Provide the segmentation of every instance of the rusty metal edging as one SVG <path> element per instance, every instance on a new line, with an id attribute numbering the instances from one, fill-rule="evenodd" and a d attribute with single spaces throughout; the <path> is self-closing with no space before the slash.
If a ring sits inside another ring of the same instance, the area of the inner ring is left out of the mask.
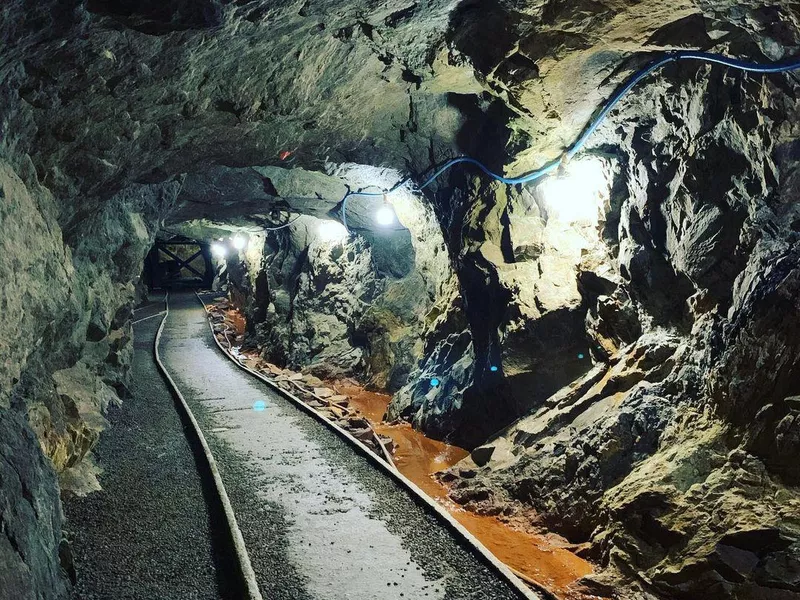
<path id="1" fill-rule="evenodd" d="M 388 464 L 354 436 L 289 392 L 276 384 L 264 375 L 253 370 L 236 360 L 221 344 L 215 334 L 207 313 L 207 305 L 195 290 L 195 294 L 204 309 L 204 315 L 213 339 L 222 353 L 238 367 L 266 384 L 272 389 L 292 402 L 332 430 L 355 447 L 379 468 L 392 477 L 418 501 L 430 509 L 454 532 L 478 554 L 516 591 L 527 600 L 546 600 L 554 597 L 547 590 L 541 589 L 534 592 L 504 563 L 493 554 L 472 534 L 448 512 L 393 466 Z"/>

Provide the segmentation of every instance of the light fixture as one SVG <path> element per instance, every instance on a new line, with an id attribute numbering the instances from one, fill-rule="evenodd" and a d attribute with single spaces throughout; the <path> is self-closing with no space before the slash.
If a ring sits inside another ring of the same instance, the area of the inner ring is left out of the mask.
<path id="1" fill-rule="evenodd" d="M 550 216 L 563 222 L 571 223 L 596 224 L 604 202 L 608 197 L 610 186 L 601 161 L 593 158 L 571 161 L 561 173 L 543 179 L 538 187 Z"/>
<path id="2" fill-rule="evenodd" d="M 496 365 L 493 365 L 489 367 L 491 372 L 496 372 L 498 371 L 498 367 Z"/>
<path id="3" fill-rule="evenodd" d="M 232 239 L 232 246 L 238 251 L 244 250 L 247 245 L 247 239 L 243 236 L 239 235 L 235 235 Z"/>
<path id="4" fill-rule="evenodd" d="M 226 249 L 223 244 L 218 242 L 213 242 L 210 247 L 212 255 L 220 258 L 224 258 L 226 254 Z"/>
<path id="5" fill-rule="evenodd" d="M 379 226 L 389 226 L 396 222 L 396 216 L 394 211 L 385 194 L 383 196 L 383 204 L 378 210 L 375 215 L 375 220 Z"/>
<path id="6" fill-rule="evenodd" d="M 395 214 L 392 208 L 388 205 L 384 205 L 376 211 L 375 219 L 378 224 L 382 226 L 388 226 L 393 224 L 396 219 Z"/>
<path id="7" fill-rule="evenodd" d="M 325 220 L 319 225 L 318 232 L 320 239 L 327 242 L 338 242 L 344 240 L 347 236 L 348 232 L 344 225 L 337 221 L 329 220 Z"/>

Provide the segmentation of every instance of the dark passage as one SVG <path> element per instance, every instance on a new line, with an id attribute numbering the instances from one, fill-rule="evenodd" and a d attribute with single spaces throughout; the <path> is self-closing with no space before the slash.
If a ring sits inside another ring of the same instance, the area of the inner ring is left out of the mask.
<path id="1" fill-rule="evenodd" d="M 219 516 L 208 508 L 209 491 L 204 486 L 172 398 L 155 366 L 152 355 L 153 342 L 161 317 L 154 317 L 135 325 L 132 395 L 118 408 L 110 408 L 108 417 L 115 434 L 102 437 L 94 452 L 105 473 L 99 477 L 103 490 L 83 498 L 67 498 L 64 504 L 78 574 L 73 599 L 210 599 L 239 597 L 229 575 L 234 566 L 227 561 L 227 543 Z M 134 318 L 143 318 L 163 309 L 163 303 L 158 303 L 140 312 Z"/>

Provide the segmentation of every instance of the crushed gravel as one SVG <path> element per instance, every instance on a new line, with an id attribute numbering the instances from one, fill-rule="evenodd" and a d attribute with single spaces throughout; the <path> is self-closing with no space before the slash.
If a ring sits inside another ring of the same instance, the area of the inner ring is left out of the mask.
<path id="1" fill-rule="evenodd" d="M 439 518 L 333 432 L 253 377 L 237 369 L 216 347 L 197 299 L 177 294 L 170 299 L 170 315 L 162 340 L 162 358 L 198 418 L 219 464 L 265 598 L 310 598 L 296 574 L 328 568 L 297 552 L 296 536 L 309 526 L 294 522 L 304 514 L 285 505 L 285 498 L 278 502 L 265 501 L 265 490 L 281 486 L 288 497 L 296 498 L 298 491 L 313 494 L 327 484 L 322 480 L 302 481 L 295 479 L 303 470 L 279 482 L 264 477 L 269 472 L 273 478 L 286 471 L 268 466 L 275 460 L 296 460 L 309 465 L 309 476 L 319 473 L 310 466 L 312 459 L 301 450 L 296 454 L 263 455 L 257 431 L 247 432 L 251 416 L 238 405 L 248 403 L 254 385 L 267 402 L 271 426 L 265 435 L 273 440 L 294 434 L 301 437 L 300 447 L 314 447 L 332 470 L 324 479 L 338 481 L 346 491 L 345 509 L 352 504 L 352 498 L 369 497 L 357 505 L 369 508 L 369 517 L 380 523 L 399 540 L 412 561 L 397 562 L 396 558 L 368 548 L 353 550 L 354 563 L 335 551 L 347 540 L 336 541 L 335 513 L 329 516 L 331 527 L 326 528 L 337 569 L 373 568 L 376 575 L 388 571 L 383 566 L 396 563 L 380 598 L 400 598 L 408 581 L 422 576 L 428 583 L 417 596 L 455 600 L 506 600 L 520 598 L 519 593 L 473 552 L 470 546 L 443 526 Z M 338 501 L 322 503 L 336 513 Z"/>
<path id="2" fill-rule="evenodd" d="M 78 579 L 72 597 L 80 600 L 132 599 L 231 599 L 239 597 L 234 565 L 229 562 L 228 539 L 221 516 L 216 509 L 211 488 L 204 485 L 171 395 L 156 368 L 152 355 L 153 340 L 161 318 L 152 318 L 135 325 L 132 395 L 119 407 L 112 407 L 107 415 L 112 427 L 103 434 L 94 454 L 104 473 L 99 477 L 103 490 L 82 498 L 65 498 L 64 506 Z"/>

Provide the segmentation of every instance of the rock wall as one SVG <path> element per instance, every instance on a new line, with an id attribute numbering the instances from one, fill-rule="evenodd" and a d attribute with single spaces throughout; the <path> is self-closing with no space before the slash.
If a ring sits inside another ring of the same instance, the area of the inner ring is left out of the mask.
<path id="1" fill-rule="evenodd" d="M 103 415 L 108 405 L 124 396 L 132 347 L 131 310 L 134 298 L 133 280 L 137 278 L 144 257 L 151 244 L 159 214 L 174 197 L 174 189 L 147 186 L 129 189 L 113 198 L 101 212 L 83 221 L 79 227 L 65 232 L 58 226 L 56 206 L 51 193 L 40 185 L 30 169 L 25 182 L 8 162 L 0 161 L 0 220 L 2 224 L 0 272 L 3 335 L 0 350 L 4 358 L 0 367 L 0 428 L 4 429 L 0 446 L 3 469 L 0 496 L 0 520 L 3 524 L 0 540 L 0 596 L 20 598 L 63 597 L 67 591 L 66 571 L 61 571 L 60 558 L 70 555 L 62 538 L 62 519 L 59 492 L 83 494 L 98 488 L 90 453 L 106 425 Z"/>
<path id="2" fill-rule="evenodd" d="M 375 205 L 382 204 L 380 198 L 365 205 L 354 202 L 347 208 L 353 235 L 331 240 L 320 234 L 320 227 L 329 220 L 304 215 L 292 221 L 291 226 L 250 239 L 253 250 L 231 255 L 226 262 L 226 275 L 233 295 L 245 309 L 251 333 L 246 342 L 260 347 L 269 361 L 326 377 L 356 376 L 372 387 L 393 391 L 405 384 L 423 353 L 424 330 L 419 326 L 439 314 L 434 305 L 446 290 L 454 291 L 457 287 L 441 234 L 430 210 L 410 193 L 398 192 L 392 198 L 398 221 L 389 227 L 359 228 L 354 223 L 374 221 Z M 390 176 L 381 170 L 354 165 L 336 167 L 336 174 L 358 186 L 360 177 L 370 180 Z"/>
<path id="3" fill-rule="evenodd" d="M 607 583 L 616 576 L 654 586 L 648 591 L 678 598 L 790 598 L 800 593 L 798 469 L 787 458 L 798 450 L 797 371 L 798 252 L 796 177 L 798 166 L 794 128 L 796 83 L 786 78 L 747 77 L 712 68 L 680 65 L 671 67 L 634 97 L 626 113 L 603 128 L 597 145 L 606 152 L 613 146 L 623 187 L 614 184 L 607 209 L 605 244 L 612 272 L 578 269 L 587 314 L 584 332 L 593 367 L 473 453 L 466 466 L 478 468 L 476 477 L 455 483 L 458 490 L 490 488 L 494 503 L 534 507 L 543 521 L 581 543 L 609 569 L 597 579 Z"/>
<path id="4" fill-rule="evenodd" d="M 462 201 L 468 204 L 453 252 L 462 295 L 450 300 L 452 308 L 441 320 L 439 330 L 432 333 L 423 371 L 443 382 L 435 390 L 422 383 L 410 385 L 393 399 L 391 414 L 405 414 L 430 435 L 448 438 L 469 448 L 535 407 L 555 391 L 591 368 L 584 323 L 590 297 L 614 278 L 605 262 L 608 252 L 598 223 L 602 208 L 610 202 L 611 168 L 602 159 L 578 161 L 573 167 L 579 177 L 592 179 L 598 188 L 590 192 L 588 216 L 572 222 L 572 215 L 559 215 L 559 206 L 574 200 L 568 196 L 558 197 L 559 187 L 550 192 L 481 185 L 470 188 Z"/>
<path id="5" fill-rule="evenodd" d="M 741 179 L 730 186 L 718 184 L 743 171 L 748 160 L 761 166 L 773 146 L 768 138 L 793 111 L 794 81 L 782 74 L 765 87 L 749 77 L 716 69 L 700 88 L 686 84 L 692 75 L 709 71 L 695 62 L 663 68 L 658 84 L 648 77 L 623 103 L 619 114 L 591 142 L 604 168 L 609 190 L 597 233 L 554 231 L 546 206 L 530 200 L 546 182 L 525 191 L 479 181 L 457 168 L 434 184 L 430 198 L 437 213 L 461 287 L 461 297 L 448 323 L 469 323 L 455 333 L 447 326 L 431 338 L 422 373 L 443 378 L 443 385 L 434 390 L 420 381 L 396 394 L 390 413 L 407 417 L 430 434 L 471 447 L 543 402 L 549 395 L 591 368 L 590 356 L 597 359 L 638 338 L 644 324 L 691 328 L 685 301 L 700 289 L 710 297 L 725 296 L 743 265 L 743 252 L 733 255 L 743 214 L 739 207 L 727 210 L 719 195 L 753 196 L 761 185 L 777 191 L 778 185 L 762 178 L 781 177 L 769 163 L 765 174 Z M 630 72 L 650 58 L 642 51 L 689 47 L 763 59 L 781 59 L 797 48 L 797 17 L 788 5 L 681 3 L 668 6 L 645 3 L 623 7 L 604 1 L 584 6 L 521 6 L 499 3 L 463 6 L 453 13 L 449 41 L 474 68 L 488 91 L 482 102 L 489 119 L 476 118 L 462 143 L 465 150 L 499 172 L 507 159 L 506 169 L 515 174 L 559 156 L 597 108 Z M 682 186 L 715 206 L 663 210 L 672 214 L 659 218 L 657 211 L 668 185 Z M 650 179 L 638 188 L 644 217 L 635 216 L 620 240 L 621 205 L 628 193 L 629 179 Z M 595 345 L 585 326 L 587 313 L 592 324 L 606 329 L 604 343 Z M 687 159 L 659 167 L 659 158 L 685 154 Z M 634 157 L 644 164 L 631 173 L 626 163 Z M 625 127 L 626 139 L 620 141 L 613 129 Z M 637 278 L 638 286 L 620 286 L 624 279 Z M 681 96 L 681 107 L 670 103 L 669 96 Z M 668 219 L 680 221 L 665 233 Z M 502 107 L 486 97 L 506 100 Z M 716 238 L 723 225 L 726 239 Z M 717 133 L 698 142 L 711 129 Z M 781 135 L 793 136 L 784 125 Z M 687 257 L 687 246 L 698 245 Z"/>

